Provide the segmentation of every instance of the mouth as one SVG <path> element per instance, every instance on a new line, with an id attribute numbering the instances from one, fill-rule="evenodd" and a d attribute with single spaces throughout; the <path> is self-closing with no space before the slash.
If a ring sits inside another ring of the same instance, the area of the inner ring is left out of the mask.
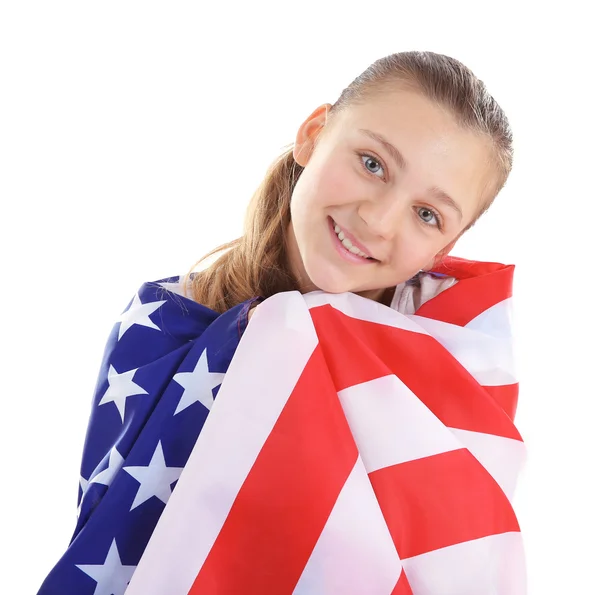
<path id="1" fill-rule="evenodd" d="M 329 225 L 336 249 L 345 259 L 355 263 L 366 264 L 379 262 L 366 251 L 364 246 L 360 245 L 348 232 L 342 228 L 329 216 Z"/>

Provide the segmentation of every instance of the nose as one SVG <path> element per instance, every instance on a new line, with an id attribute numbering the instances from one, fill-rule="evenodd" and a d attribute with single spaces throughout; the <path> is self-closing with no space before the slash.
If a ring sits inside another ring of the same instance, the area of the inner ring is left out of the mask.
<path id="1" fill-rule="evenodd" d="M 375 198 L 366 200 L 362 202 L 357 211 L 360 218 L 364 221 L 370 232 L 374 235 L 386 240 L 391 240 L 393 236 L 397 233 L 400 227 L 402 219 L 403 201 L 396 196 L 384 195 L 379 195 Z"/>

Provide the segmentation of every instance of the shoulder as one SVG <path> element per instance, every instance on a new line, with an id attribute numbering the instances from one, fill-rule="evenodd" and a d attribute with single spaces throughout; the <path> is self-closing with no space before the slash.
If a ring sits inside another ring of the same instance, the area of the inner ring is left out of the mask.
<path id="1" fill-rule="evenodd" d="M 255 297 L 247 300 L 236 305 L 224 312 L 219 312 L 193 299 L 192 285 L 195 273 L 188 275 L 177 275 L 143 283 L 139 293 L 149 300 L 159 300 L 168 303 L 167 308 L 176 311 L 179 317 L 190 316 L 197 320 L 201 320 L 206 324 L 210 324 L 218 319 L 225 319 L 236 322 L 240 335 L 245 329 L 257 305 L 261 302 L 263 298 Z"/>
<path id="2" fill-rule="evenodd" d="M 251 315 L 250 311 L 257 300 L 249 300 L 221 313 L 193 300 L 190 293 L 184 285 L 185 276 L 179 275 L 144 282 L 131 296 L 130 300 L 115 321 L 105 347 L 105 361 L 111 363 L 117 358 L 122 369 L 137 368 L 176 351 L 185 346 L 202 339 L 216 344 L 220 342 L 235 343 L 244 333 Z"/>

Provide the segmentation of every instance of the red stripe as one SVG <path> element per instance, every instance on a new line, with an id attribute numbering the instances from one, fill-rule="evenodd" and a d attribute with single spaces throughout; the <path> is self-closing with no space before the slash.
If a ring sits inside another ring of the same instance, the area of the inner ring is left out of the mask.
<path id="1" fill-rule="evenodd" d="M 372 472 L 369 476 L 379 503 L 400 557 L 404 559 L 440 548 L 496 534 L 520 530 L 516 517 L 508 499 L 500 487 L 491 476 L 467 449 L 461 449 L 411 461 Z"/>
<path id="2" fill-rule="evenodd" d="M 510 268 L 514 270 L 514 265 L 507 265 L 502 263 L 490 262 L 476 261 L 454 256 L 446 256 L 437 267 L 431 269 L 431 272 L 440 273 L 451 276 L 459 280 L 470 279 L 487 275 Z"/>
<path id="3" fill-rule="evenodd" d="M 242 487 L 216 540 L 189 594 L 206 595 L 229 593 L 249 595 L 271 593 L 291 593 L 300 577 L 336 501 L 357 459 L 357 449 L 320 350 L 316 348 Z"/>
<path id="4" fill-rule="evenodd" d="M 413 595 L 413 592 L 408 581 L 406 574 L 403 570 L 401 575 L 394 589 L 390 595 Z"/>
<path id="5" fill-rule="evenodd" d="M 514 265 L 505 265 L 497 263 L 484 263 L 471 261 L 454 257 L 446 257 L 442 264 L 431 271 L 447 274 L 460 280 L 459 282 L 423 304 L 414 314 L 462 326 L 468 323 L 489 308 L 511 297 L 514 271 Z"/>
<path id="6" fill-rule="evenodd" d="M 492 386 L 484 386 L 485 390 L 490 394 L 506 413 L 513 422 L 515 418 L 518 399 L 519 387 L 518 383 L 508 385 Z"/>
<path id="7" fill-rule="evenodd" d="M 448 427 L 492 434 L 522 440 L 515 426 L 497 402 L 442 345 L 430 336 L 380 324 L 352 318 L 328 305 L 311 308 L 312 318 L 336 388 L 340 390 L 384 376 L 394 374 Z"/>

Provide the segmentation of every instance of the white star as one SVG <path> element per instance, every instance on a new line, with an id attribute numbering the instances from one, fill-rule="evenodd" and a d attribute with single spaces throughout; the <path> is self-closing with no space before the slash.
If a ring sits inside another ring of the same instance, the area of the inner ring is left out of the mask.
<path id="1" fill-rule="evenodd" d="M 183 289 L 180 283 L 172 282 L 162 282 L 158 284 L 161 286 L 166 290 L 170 292 L 178 295 L 183 296 Z"/>
<path id="2" fill-rule="evenodd" d="M 111 364 L 109 368 L 108 378 L 109 386 L 99 403 L 99 406 L 110 402 L 114 402 L 120 414 L 123 424 L 124 422 L 125 402 L 128 397 L 138 395 L 149 394 L 141 387 L 132 381 L 137 368 L 124 372 L 119 374 Z"/>
<path id="3" fill-rule="evenodd" d="M 197 401 L 203 404 L 207 409 L 211 409 L 214 399 L 212 390 L 222 383 L 225 374 L 209 372 L 206 348 L 202 353 L 193 371 L 191 372 L 181 372 L 174 375 L 173 379 L 185 389 L 174 414 L 175 415 L 182 411 Z"/>
<path id="4" fill-rule="evenodd" d="M 124 467 L 124 470 L 137 480 L 140 484 L 135 498 L 130 510 L 132 510 L 146 501 L 155 496 L 166 504 L 172 492 L 170 485 L 178 479 L 184 467 L 166 467 L 165 460 L 160 440 L 148 466 L 134 466 Z"/>
<path id="5" fill-rule="evenodd" d="M 124 459 L 115 447 L 113 447 L 110 452 L 109 457 L 109 466 L 105 469 L 95 474 L 93 473 L 89 481 L 90 484 L 95 483 L 102 484 L 108 486 L 111 484 L 114 477 L 123 464 Z"/>
<path id="6" fill-rule="evenodd" d="M 161 282 L 157 284 L 161 286 L 172 293 L 178 294 L 178 295 L 189 298 L 189 294 L 184 296 L 184 286 L 183 281 L 184 277 L 180 276 L 177 282 Z M 187 286 L 188 290 L 191 286 L 189 281 Z"/>
<path id="7" fill-rule="evenodd" d="M 109 453 L 109 467 L 101 471 L 95 469 L 92 473 L 89 480 L 86 480 L 82 477 L 80 477 L 80 483 L 82 490 L 82 496 L 78 507 L 77 516 L 79 516 L 84 498 L 90 485 L 96 483 L 108 486 L 111 484 L 116 474 L 123 465 L 124 459 L 114 446 Z"/>
<path id="8" fill-rule="evenodd" d="M 84 478 L 84 477 L 80 475 L 79 483 L 82 490 L 82 498 L 86 491 L 87 491 L 89 481 Z"/>
<path id="9" fill-rule="evenodd" d="M 105 564 L 95 564 L 75 565 L 81 570 L 93 579 L 97 584 L 93 595 L 123 595 L 130 581 L 135 570 L 136 566 L 128 566 L 122 565 L 120 557 L 115 540 L 113 540 L 104 563 Z"/>
<path id="10" fill-rule="evenodd" d="M 162 330 L 150 320 L 149 315 L 155 311 L 164 304 L 167 300 L 146 303 L 142 304 L 137 292 L 131 304 L 127 310 L 121 314 L 119 318 L 120 324 L 118 339 L 120 340 L 128 329 L 135 324 L 159 330 Z"/>
<path id="11" fill-rule="evenodd" d="M 84 497 L 88 488 L 89 482 L 84 477 L 80 475 L 80 477 L 79 481 L 82 492 L 82 493 L 77 510 L 77 518 L 79 518 Z"/>

